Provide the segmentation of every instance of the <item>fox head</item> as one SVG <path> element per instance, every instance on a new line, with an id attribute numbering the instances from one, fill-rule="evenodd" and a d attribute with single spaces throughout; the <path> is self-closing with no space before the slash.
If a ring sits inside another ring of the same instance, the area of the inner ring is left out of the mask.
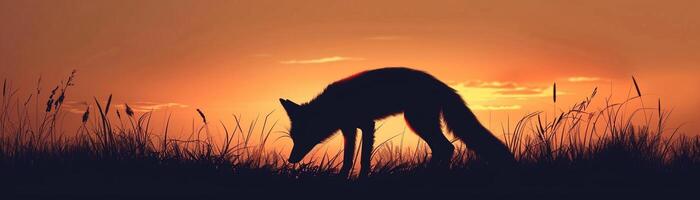
<path id="1" fill-rule="evenodd" d="M 293 142 L 293 146 L 288 161 L 292 163 L 296 163 L 302 160 L 317 144 L 321 143 L 326 139 L 330 137 L 335 130 L 329 122 L 323 116 L 319 116 L 315 113 L 310 111 L 303 105 L 297 104 L 287 99 L 283 99 L 279 98 L 280 102 L 286 111 L 291 121 L 291 126 L 289 134 Z"/>

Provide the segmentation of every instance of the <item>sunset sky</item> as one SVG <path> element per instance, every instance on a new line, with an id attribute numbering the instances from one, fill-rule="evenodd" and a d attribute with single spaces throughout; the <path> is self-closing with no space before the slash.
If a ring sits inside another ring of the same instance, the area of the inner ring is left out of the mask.
<path id="1" fill-rule="evenodd" d="M 552 83 L 556 82 L 560 95 L 556 108 L 564 109 L 588 96 L 596 85 L 600 89 L 599 103 L 611 93 L 618 100 L 633 94 L 631 76 L 638 79 L 647 107 L 654 107 L 659 97 L 665 109 L 673 109 L 671 126 L 685 125 L 683 131 L 693 135 L 700 126 L 700 31 L 700 1 L 511 1 L 480 0 L 476 1 L 330 1 L 324 0 L 286 1 L 246 1 L 0 1 L 0 78 L 6 78 L 26 96 L 35 89 L 40 76 L 44 90 L 49 90 L 74 69 L 78 70 L 76 85 L 69 90 L 67 108 L 76 120 L 95 95 L 102 100 L 112 93 L 117 104 L 130 103 L 139 111 L 160 110 L 155 116 L 162 121 L 167 113 L 174 113 L 179 127 L 187 128 L 197 116 L 195 109 L 200 108 L 214 121 L 223 120 L 230 125 L 233 113 L 244 116 L 244 121 L 275 110 L 271 118 L 280 120 L 279 131 L 290 127 L 277 98 L 282 97 L 304 103 L 317 94 L 329 83 L 360 71 L 387 66 L 406 66 L 429 72 L 458 90 L 485 125 L 497 129 L 510 118 L 511 122 L 529 112 L 543 110 L 551 113 L 554 108 L 551 97 Z M 404 121 L 397 116 L 386 122 L 386 137 L 402 131 Z"/>

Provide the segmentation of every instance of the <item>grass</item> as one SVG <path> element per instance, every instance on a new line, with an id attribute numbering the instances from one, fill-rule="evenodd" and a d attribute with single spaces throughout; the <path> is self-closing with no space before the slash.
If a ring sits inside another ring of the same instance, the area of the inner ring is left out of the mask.
<path id="1" fill-rule="evenodd" d="M 671 112 L 662 110 L 660 100 L 657 108 L 630 108 L 630 102 L 641 101 L 641 91 L 633 79 L 638 95 L 615 104 L 607 97 L 603 108 L 590 108 L 596 96 L 596 89 L 590 96 L 550 120 L 538 112 L 526 115 L 512 127 L 506 123 L 502 129 L 504 141 L 517 158 L 518 165 L 506 171 L 499 171 L 483 162 L 463 145 L 459 144 L 449 170 L 437 171 L 426 167 L 430 152 L 424 143 L 404 144 L 402 134 L 378 144 L 373 153 L 374 162 L 371 176 L 365 179 L 339 177 L 338 172 L 342 161 L 341 152 L 313 155 L 313 160 L 300 164 L 288 164 L 283 153 L 266 147 L 277 122 L 269 122 L 269 114 L 245 124 L 235 115 L 232 128 L 224 123 L 210 124 L 203 110 L 196 110 L 201 120 L 186 139 L 178 139 L 169 133 L 170 117 L 163 131 L 155 133 L 151 124 L 152 112 L 136 114 L 126 103 L 122 111 L 113 106 L 111 94 L 105 103 L 95 98 L 91 109 L 87 108 L 82 118 L 82 125 L 74 136 L 67 136 L 59 128 L 64 113 L 62 104 L 75 76 L 75 72 L 49 93 L 45 104 L 39 101 L 43 91 L 39 88 L 26 99 L 17 97 L 16 92 L 4 80 L 0 111 L 0 187 L 7 195 L 132 195 L 177 196 L 181 195 L 238 197 L 243 195 L 296 197 L 350 191 L 355 195 L 372 192 L 394 195 L 436 191 L 444 195 L 516 195 L 531 194 L 551 197 L 560 194 L 624 194 L 628 196 L 652 194 L 682 194 L 699 185 L 696 180 L 700 180 L 700 137 L 677 134 L 678 130 L 664 127 Z M 222 126 L 223 142 L 213 141 L 209 126 Z M 633 119 L 642 113 L 645 120 L 638 126 Z M 556 89 L 553 95 L 556 102 Z"/>

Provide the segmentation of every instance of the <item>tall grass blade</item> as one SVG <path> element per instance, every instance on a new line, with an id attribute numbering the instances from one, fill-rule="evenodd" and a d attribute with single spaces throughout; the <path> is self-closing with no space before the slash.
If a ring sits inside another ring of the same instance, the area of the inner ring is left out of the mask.
<path id="1" fill-rule="evenodd" d="M 109 112 L 112 100 L 112 94 L 110 94 L 108 98 L 107 104 L 106 104 L 104 113 L 106 116 Z"/>

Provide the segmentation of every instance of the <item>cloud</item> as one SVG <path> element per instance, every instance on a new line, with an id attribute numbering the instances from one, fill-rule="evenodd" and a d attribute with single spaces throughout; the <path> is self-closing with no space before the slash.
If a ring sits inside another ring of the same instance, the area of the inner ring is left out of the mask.
<path id="1" fill-rule="evenodd" d="M 529 89 L 511 90 L 505 90 L 495 91 L 496 94 L 507 95 L 505 96 L 512 95 L 523 95 L 527 96 L 528 95 L 532 95 L 530 96 L 536 95 L 538 96 L 543 93 L 544 89 L 539 89 L 535 88 L 537 89 Z"/>
<path id="2" fill-rule="evenodd" d="M 473 110 L 517 110 L 522 108 L 522 106 L 518 105 L 469 105 L 469 108 Z"/>
<path id="3" fill-rule="evenodd" d="M 515 88 L 520 87 L 517 83 L 511 82 L 504 82 L 494 81 L 488 82 L 477 80 L 473 81 L 469 81 L 462 83 L 465 87 L 469 87 L 488 88 Z"/>
<path id="4" fill-rule="evenodd" d="M 597 77 L 590 77 L 578 76 L 576 77 L 569 77 L 567 80 L 570 82 L 593 82 L 601 80 L 601 78 Z"/>
<path id="5" fill-rule="evenodd" d="M 272 54 L 262 53 L 258 53 L 260 54 L 254 54 L 250 56 L 257 57 L 262 57 L 260 58 L 265 57 L 272 57 Z"/>
<path id="6" fill-rule="evenodd" d="M 301 60 L 294 60 L 280 61 L 281 64 L 318 64 L 334 62 L 347 61 L 357 61 L 364 60 L 364 58 L 353 57 L 333 56 L 331 57 L 327 57 L 315 59 Z"/>
<path id="7" fill-rule="evenodd" d="M 544 97 L 552 97 L 554 88 L 551 86 L 548 87 L 520 87 L 513 89 L 506 89 L 502 90 L 494 91 L 495 97 L 512 98 L 516 98 L 526 100 L 527 98 Z M 558 97 L 559 96 L 568 94 L 568 92 L 559 90 L 558 88 L 557 93 Z"/>
<path id="8" fill-rule="evenodd" d="M 510 99 L 527 100 L 533 98 L 551 97 L 553 94 L 553 86 L 540 86 L 528 84 L 528 86 L 513 82 L 485 81 L 475 80 L 477 81 L 470 81 L 458 83 L 450 85 L 450 86 L 464 96 L 473 101 L 484 102 L 490 102 L 496 100 L 508 98 Z M 558 90 L 556 95 L 566 95 L 568 92 Z M 507 108 L 515 109 L 518 107 L 511 106 Z"/>
<path id="9" fill-rule="evenodd" d="M 147 112 L 165 109 L 172 108 L 185 108 L 190 106 L 178 103 L 167 103 L 145 102 L 137 102 L 135 103 L 129 103 L 129 106 L 136 112 Z M 88 105 L 88 103 L 84 101 L 66 101 L 62 106 L 65 111 L 72 113 L 79 114 L 83 114 L 88 107 L 95 107 L 92 105 Z M 113 107 L 122 110 L 126 107 L 124 104 L 112 104 Z M 93 110 L 93 108 L 90 109 Z"/>
<path id="10" fill-rule="evenodd" d="M 88 106 L 88 103 L 84 101 L 77 101 L 67 100 L 69 101 L 65 101 L 62 105 L 62 109 L 71 113 L 79 114 L 83 114 L 86 110 Z"/>
<path id="11" fill-rule="evenodd" d="M 409 38 L 405 36 L 388 35 L 386 36 L 375 36 L 364 38 L 367 40 L 383 41 L 387 41 L 404 40 Z"/>
<path id="12" fill-rule="evenodd" d="M 188 105 L 177 103 L 166 103 L 146 102 L 137 102 L 133 104 L 129 104 L 130 107 L 136 112 L 147 112 L 165 109 L 174 108 L 185 108 L 189 107 Z M 123 109 L 125 108 L 125 104 L 122 104 L 115 106 L 116 107 Z"/>

